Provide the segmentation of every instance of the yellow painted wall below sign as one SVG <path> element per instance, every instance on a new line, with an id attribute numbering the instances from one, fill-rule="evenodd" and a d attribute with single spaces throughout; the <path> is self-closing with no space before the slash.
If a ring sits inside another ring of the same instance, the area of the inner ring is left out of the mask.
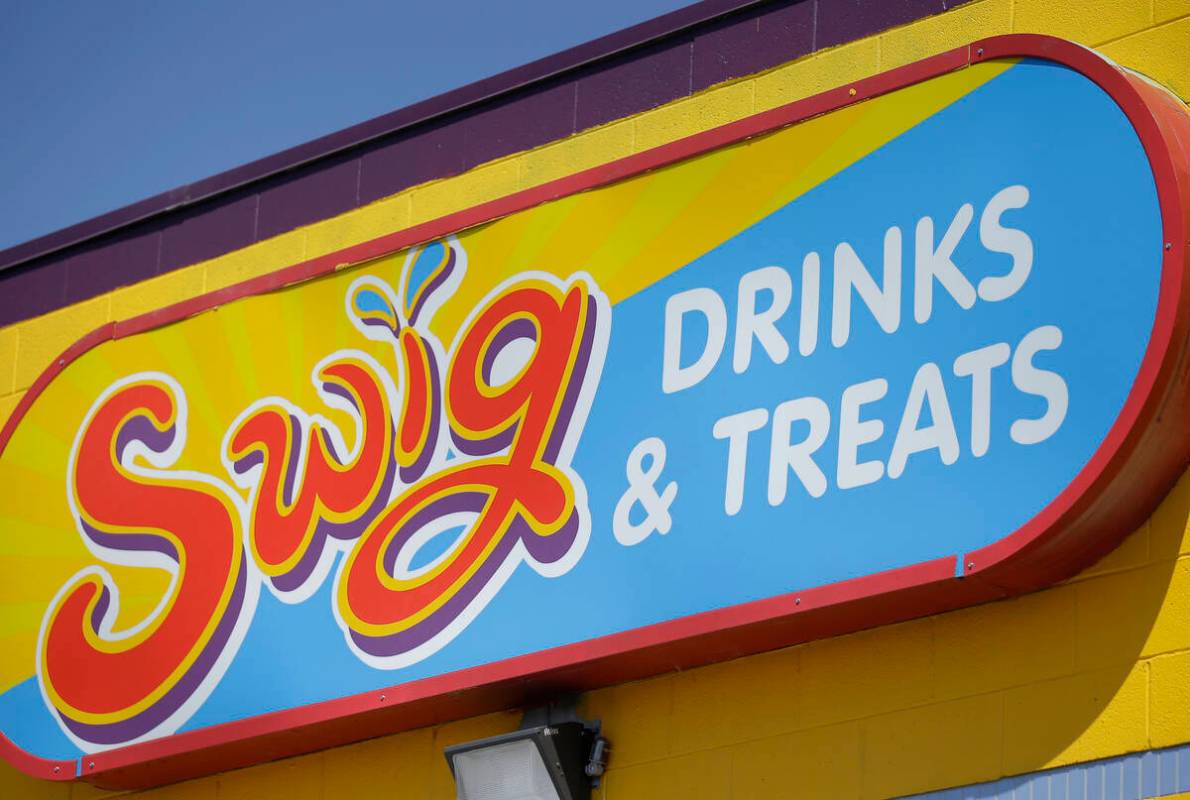
<path id="1" fill-rule="evenodd" d="M 984 781 L 1008 775 L 1190 741 L 1190 472 L 1148 521 L 1102 562 L 1074 580 L 1034 595 L 589 693 L 584 699 L 584 713 L 601 718 L 616 747 L 611 768 L 598 797 L 608 800 L 675 798 L 887 797 Z M 1062 36 L 1089 45 L 1190 99 L 1190 4 L 1183 0 L 975 0 L 949 12 L 806 58 L 533 151 L 509 157 L 450 179 L 420 186 L 347 214 L 0 331 L 0 422 L 7 418 L 31 382 L 63 347 L 106 320 L 123 319 L 590 166 L 611 160 L 989 35 L 1029 31 Z M 505 712 L 439 726 L 136 794 L 146 800 L 233 800 L 237 798 L 451 798 L 455 793 L 441 750 L 447 745 L 513 729 L 520 716 Z M 108 796 L 90 786 L 37 782 L 0 763 L 0 798 L 84 798 Z"/>

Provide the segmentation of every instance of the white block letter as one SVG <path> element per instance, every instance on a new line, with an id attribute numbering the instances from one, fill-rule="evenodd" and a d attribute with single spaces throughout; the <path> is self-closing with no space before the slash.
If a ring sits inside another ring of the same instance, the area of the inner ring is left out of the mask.
<path id="1" fill-rule="evenodd" d="M 954 252 L 973 219 L 973 207 L 969 204 L 962 204 L 935 250 L 934 245 L 934 222 L 929 216 L 921 218 L 916 227 L 914 294 L 914 314 L 916 322 L 923 323 L 930 318 L 932 310 L 934 280 L 938 281 L 947 291 L 961 308 L 968 309 L 974 305 L 976 298 L 976 289 L 952 261 Z"/>
<path id="2" fill-rule="evenodd" d="M 856 458 L 859 446 L 876 441 L 883 435 L 884 426 L 881 420 L 861 421 L 859 417 L 861 405 L 880 400 L 887 394 L 888 385 L 886 379 L 880 378 L 847 387 L 842 394 L 839 427 L 839 450 L 837 468 L 837 485 L 842 489 L 852 488 L 872 483 L 880 479 L 884 472 L 884 464 L 878 460 L 859 463 Z"/>
<path id="3" fill-rule="evenodd" d="M 804 257 L 802 266 L 801 303 L 799 327 L 799 353 L 803 356 L 810 356 L 816 348 L 818 332 L 820 300 L 820 258 L 817 252 L 812 251 Z"/>
<path id="4" fill-rule="evenodd" d="M 727 312 L 722 299 L 710 288 L 691 289 L 672 296 L 666 302 L 663 360 L 662 388 L 665 393 L 673 393 L 694 386 L 707 376 L 716 364 L 723 350 L 727 331 Z M 708 327 L 707 340 L 701 354 L 693 363 L 685 367 L 681 366 L 683 335 L 683 320 L 685 315 L 693 312 L 701 313 L 705 317 Z"/>
<path id="5" fill-rule="evenodd" d="M 742 412 L 719 419 L 713 426 L 713 435 L 715 439 L 728 439 L 728 455 L 726 475 L 725 502 L 724 506 L 727 515 L 735 515 L 741 509 L 745 483 L 748 440 L 750 433 L 764 426 L 768 419 L 768 411 L 760 408 Z"/>
<path id="6" fill-rule="evenodd" d="M 1006 188 L 994 195 L 982 213 L 980 220 L 980 239 L 985 248 L 991 252 L 1009 254 L 1012 259 L 1011 271 L 1006 275 L 985 277 L 979 283 L 978 294 L 984 301 L 1000 301 L 1011 297 L 1023 286 L 1031 271 L 1034 253 L 1033 244 L 1030 237 L 1022 230 L 1003 227 L 1000 222 L 1000 217 L 1006 210 L 1023 208 L 1029 201 L 1029 191 L 1024 185 L 1014 185 Z"/>
<path id="7" fill-rule="evenodd" d="M 1018 345 L 1013 355 L 1011 370 L 1013 384 L 1022 392 L 1042 397 L 1046 400 L 1047 408 L 1042 417 L 1035 419 L 1021 419 L 1012 423 L 1010 430 L 1011 439 L 1020 444 L 1035 444 L 1044 441 L 1056 432 L 1064 420 L 1068 407 L 1068 388 L 1062 377 L 1051 371 L 1039 369 L 1032 364 L 1032 358 L 1038 351 L 1058 349 L 1062 341 L 1062 332 L 1055 326 L 1042 326 L 1028 333 Z"/>
<path id="8" fill-rule="evenodd" d="M 940 371 L 936 364 L 928 362 L 920 367 L 913 380 L 888 463 L 889 478 L 898 479 L 903 473 L 908 457 L 913 454 L 931 449 L 938 449 L 941 462 L 946 465 L 954 464 L 959 454 L 959 444 L 948 400 Z M 925 427 L 919 427 L 923 404 L 928 404 L 932 423 Z"/>
<path id="9" fill-rule="evenodd" d="M 773 413 L 768 490 L 768 500 L 771 506 L 779 506 L 786 498 L 788 473 L 791 468 L 811 496 L 820 497 L 825 493 L 827 486 L 826 476 L 811 457 L 824 443 L 828 435 L 830 415 L 827 405 L 818 397 L 804 397 L 785 402 L 777 406 Z M 804 440 L 796 444 L 789 442 L 793 420 L 806 420 L 809 424 L 809 430 Z"/>
<path id="10" fill-rule="evenodd" d="M 991 401 L 991 374 L 993 369 L 1007 362 L 1012 351 L 1007 343 L 998 343 L 960 355 L 954 362 L 953 371 L 957 377 L 971 377 L 971 403 L 972 413 L 970 446 L 973 457 L 980 457 L 987 453 L 990 437 Z"/>
<path id="11" fill-rule="evenodd" d="M 884 267 L 882 287 L 878 287 L 852 247 L 844 241 L 836 247 L 834 259 L 832 322 L 832 342 L 835 347 L 841 347 L 848 341 L 850 330 L 852 289 L 853 287 L 885 333 L 896 332 L 900 321 L 902 244 L 901 230 L 894 226 L 887 230 L 884 240 Z"/>
<path id="12" fill-rule="evenodd" d="M 750 364 L 753 339 L 759 341 L 774 364 L 781 364 L 787 359 L 790 351 L 789 345 L 776 327 L 776 322 L 788 309 L 792 296 L 792 283 L 789 275 L 782 267 L 770 266 L 750 271 L 741 277 L 738 287 L 738 312 L 736 323 L 733 359 L 733 369 L 738 374 L 743 373 Z M 757 294 L 766 290 L 771 293 L 772 298 L 768 308 L 760 312 L 756 310 Z"/>

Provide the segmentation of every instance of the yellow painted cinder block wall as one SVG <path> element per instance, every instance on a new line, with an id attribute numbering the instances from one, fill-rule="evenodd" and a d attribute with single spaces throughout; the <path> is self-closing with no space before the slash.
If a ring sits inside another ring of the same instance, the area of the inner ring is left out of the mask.
<path id="1" fill-rule="evenodd" d="M 1190 471 L 1150 518 L 1113 553 L 1073 581 L 1033 595 L 589 693 L 583 700 L 586 715 L 602 718 L 616 749 L 600 798 L 614 800 L 669 798 L 889 797 L 957 785 L 1190 741 Z M 1190 98 L 1190 0 L 975 0 L 952 11 L 811 56 L 538 149 L 488 163 L 458 177 L 426 184 L 341 216 L 0 331 L 0 424 L 7 418 L 33 380 L 65 346 L 107 320 L 124 319 L 663 143 L 990 35 L 1018 32 L 1044 32 L 1086 44 Z M 454 790 L 441 750 L 447 745 L 514 729 L 520 717 L 511 711 L 452 723 L 131 795 L 146 800 L 312 800 L 316 798 L 451 798 Z M 86 785 L 40 783 L 0 763 L 0 797 L 42 800 L 109 796 Z"/>

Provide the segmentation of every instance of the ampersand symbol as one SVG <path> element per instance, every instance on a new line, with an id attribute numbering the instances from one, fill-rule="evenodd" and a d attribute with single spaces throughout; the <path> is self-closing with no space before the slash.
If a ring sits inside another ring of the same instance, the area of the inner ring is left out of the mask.
<path id="1" fill-rule="evenodd" d="M 650 437 L 637 444 L 630 453 L 626 466 L 629 489 L 618 502 L 613 517 L 613 533 L 618 542 L 624 545 L 634 545 L 645 539 L 655 530 L 663 535 L 669 532 L 672 522 L 669 510 L 679 489 L 675 481 L 670 481 L 658 495 L 656 483 L 665 465 L 666 449 L 664 442 L 656 437 Z M 645 519 L 637 524 L 630 521 L 630 513 L 637 504 L 645 511 Z M 644 463 L 647 457 L 649 462 L 646 470 Z"/>

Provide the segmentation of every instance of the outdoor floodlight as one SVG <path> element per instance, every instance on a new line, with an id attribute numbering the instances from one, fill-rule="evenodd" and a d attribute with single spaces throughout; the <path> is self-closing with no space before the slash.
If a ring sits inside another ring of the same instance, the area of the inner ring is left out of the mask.
<path id="1" fill-rule="evenodd" d="M 445 755 L 455 777 L 458 800 L 589 800 L 592 785 L 597 785 L 606 763 L 607 742 L 599 734 L 598 724 L 585 724 L 579 720 L 536 726 L 511 733 L 445 748 Z"/>

